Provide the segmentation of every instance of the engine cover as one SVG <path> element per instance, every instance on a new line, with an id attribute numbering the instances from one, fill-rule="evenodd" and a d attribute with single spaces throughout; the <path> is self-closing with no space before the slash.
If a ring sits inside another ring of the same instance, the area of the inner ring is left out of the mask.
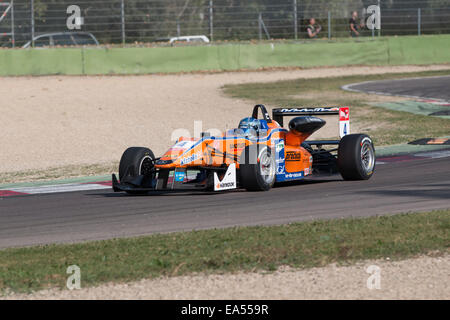
<path id="1" fill-rule="evenodd" d="M 289 129 L 295 134 L 305 134 L 310 135 L 322 127 L 326 124 L 326 121 L 320 118 L 312 116 L 299 116 L 301 117 L 296 117 L 292 119 L 289 123 Z"/>

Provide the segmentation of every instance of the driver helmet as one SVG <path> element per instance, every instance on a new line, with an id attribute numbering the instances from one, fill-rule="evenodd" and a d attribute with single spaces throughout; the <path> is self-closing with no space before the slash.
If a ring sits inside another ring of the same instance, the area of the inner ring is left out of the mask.
<path id="1" fill-rule="evenodd" d="M 244 134 L 247 135 L 255 135 L 255 133 L 260 131 L 263 130 L 267 130 L 268 128 L 267 122 L 264 120 L 259 120 L 252 117 L 247 117 L 243 119 L 242 119 L 239 124 L 238 129 L 241 129 Z"/>

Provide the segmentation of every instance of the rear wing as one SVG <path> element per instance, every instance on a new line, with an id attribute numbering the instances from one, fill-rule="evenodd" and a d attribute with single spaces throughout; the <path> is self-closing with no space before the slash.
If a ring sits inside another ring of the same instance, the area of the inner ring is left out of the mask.
<path id="1" fill-rule="evenodd" d="M 277 108 L 272 110 L 272 118 L 281 126 L 283 126 L 283 117 L 290 116 L 303 116 L 326 115 L 339 115 L 339 133 L 341 138 L 350 133 L 349 112 L 349 107 L 319 107 L 315 108 L 305 107 L 303 108 Z"/>

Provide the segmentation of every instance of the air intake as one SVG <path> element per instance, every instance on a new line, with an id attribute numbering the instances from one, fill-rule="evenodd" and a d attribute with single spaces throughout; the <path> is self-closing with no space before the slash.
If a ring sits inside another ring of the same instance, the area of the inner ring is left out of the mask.
<path id="1" fill-rule="evenodd" d="M 312 116 L 303 116 L 299 117 L 296 117 L 292 119 L 289 123 L 289 129 L 294 133 L 302 133 L 309 134 L 309 135 L 316 131 L 322 127 L 326 124 L 326 121 L 320 118 L 319 118 Z"/>

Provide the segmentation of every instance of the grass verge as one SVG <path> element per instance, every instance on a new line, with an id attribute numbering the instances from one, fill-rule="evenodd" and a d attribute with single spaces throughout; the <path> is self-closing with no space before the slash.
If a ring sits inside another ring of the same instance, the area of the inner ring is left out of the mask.
<path id="1" fill-rule="evenodd" d="M 135 238 L 100 241 L 77 244 L 53 245 L 0 250 L 0 292 L 14 291 L 25 292 L 51 287 L 64 288 L 68 276 L 66 272 L 67 266 L 75 264 L 81 268 L 81 279 L 83 288 L 106 282 L 124 282 L 147 278 L 190 274 L 198 272 L 209 273 L 217 273 L 264 270 L 272 271 L 283 265 L 299 268 L 323 266 L 335 262 L 343 264 L 360 260 L 382 258 L 401 259 L 430 252 L 445 253 L 450 249 L 450 209 L 422 213 L 404 214 L 355 219 L 354 218 L 305 222 L 287 225 L 263 227 L 245 227 L 163 234 Z"/>
<path id="2" fill-rule="evenodd" d="M 360 75 L 340 77 L 301 79 L 263 83 L 254 83 L 234 85 L 227 85 L 223 87 L 224 92 L 231 97 L 250 100 L 257 104 L 263 102 L 267 105 L 281 107 L 296 106 L 346 105 L 351 107 L 352 126 L 357 128 L 359 132 L 370 134 L 376 145 L 388 145 L 409 142 L 421 138 L 446 136 L 450 131 L 450 120 L 398 111 L 393 111 L 371 106 L 369 103 L 399 99 L 398 97 L 388 97 L 343 91 L 341 87 L 347 84 L 368 81 L 428 76 L 449 75 L 449 70 L 409 73 L 397 73 L 377 75 Z"/>

